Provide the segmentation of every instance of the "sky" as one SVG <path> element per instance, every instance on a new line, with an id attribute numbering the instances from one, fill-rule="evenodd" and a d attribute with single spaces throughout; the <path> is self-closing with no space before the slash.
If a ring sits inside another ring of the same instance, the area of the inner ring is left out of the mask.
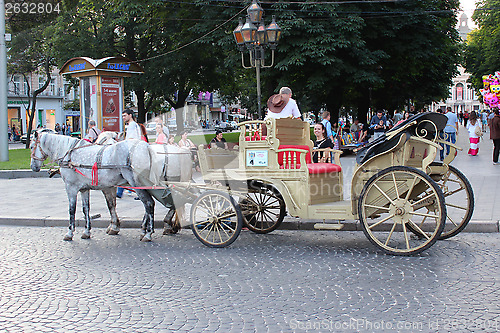
<path id="1" fill-rule="evenodd" d="M 472 15 L 476 6 L 475 4 L 475 0 L 460 0 L 461 6 L 461 8 L 465 13 L 468 17 L 469 19 L 468 23 L 469 27 L 474 28 L 476 27 L 471 18 Z M 460 15 L 463 13 L 461 12 L 458 14 Z"/>

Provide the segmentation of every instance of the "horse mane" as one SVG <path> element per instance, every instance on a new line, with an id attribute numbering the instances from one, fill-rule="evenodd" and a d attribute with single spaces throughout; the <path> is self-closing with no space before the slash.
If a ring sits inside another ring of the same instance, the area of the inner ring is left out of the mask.
<path id="1" fill-rule="evenodd" d="M 40 145 L 43 151 L 48 154 L 48 155 L 52 161 L 55 161 L 63 158 L 66 154 L 72 147 L 76 141 L 79 141 L 79 139 L 63 135 L 48 133 L 40 133 Z"/>

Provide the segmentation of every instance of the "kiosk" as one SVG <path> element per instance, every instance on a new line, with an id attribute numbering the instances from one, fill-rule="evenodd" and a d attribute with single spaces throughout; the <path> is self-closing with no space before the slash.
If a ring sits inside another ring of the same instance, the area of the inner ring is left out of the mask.
<path id="1" fill-rule="evenodd" d="M 62 67 L 59 74 L 68 74 L 80 80 L 80 125 L 82 136 L 87 132 L 89 120 L 94 120 L 98 128 L 104 131 L 122 131 L 123 126 L 121 116 L 124 106 L 124 77 L 130 77 L 135 74 L 143 74 L 144 71 L 142 67 L 129 59 L 122 57 L 109 57 L 96 60 L 86 57 L 78 57 L 68 60 Z"/>

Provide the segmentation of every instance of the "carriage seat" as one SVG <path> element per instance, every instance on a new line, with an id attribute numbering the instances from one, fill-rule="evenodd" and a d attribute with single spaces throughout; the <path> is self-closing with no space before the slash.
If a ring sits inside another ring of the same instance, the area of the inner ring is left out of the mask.
<path id="1" fill-rule="evenodd" d="M 307 150 L 308 152 L 305 157 L 307 167 L 309 171 L 309 174 L 315 174 L 336 173 L 342 171 L 341 166 L 331 163 L 313 163 L 312 161 L 310 147 L 307 145 L 280 145 L 278 149 L 298 149 Z M 300 169 L 301 166 L 298 162 L 294 167 L 293 163 L 292 165 L 285 160 L 286 158 L 300 162 L 300 153 L 295 151 L 285 152 L 278 152 L 278 164 L 280 165 L 280 169 Z M 285 154 L 289 154 L 289 155 L 285 157 Z"/>
<path id="2" fill-rule="evenodd" d="M 356 160 L 357 164 L 362 164 L 371 158 L 375 156 L 391 150 L 399 143 L 401 136 L 405 136 L 404 141 L 408 141 L 411 135 L 408 131 L 403 131 L 397 135 L 392 138 L 388 140 L 387 139 L 385 134 L 368 144 L 358 151 L 356 156 Z"/>

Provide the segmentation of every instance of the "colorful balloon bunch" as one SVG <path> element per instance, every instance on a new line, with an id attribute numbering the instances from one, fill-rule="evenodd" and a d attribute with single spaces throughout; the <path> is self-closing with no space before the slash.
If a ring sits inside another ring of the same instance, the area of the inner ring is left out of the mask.
<path id="1" fill-rule="evenodd" d="M 479 91 L 483 97 L 483 102 L 491 108 L 500 106 L 500 72 L 495 72 L 495 74 L 485 75 L 483 77 L 483 84 L 484 88 Z"/>

